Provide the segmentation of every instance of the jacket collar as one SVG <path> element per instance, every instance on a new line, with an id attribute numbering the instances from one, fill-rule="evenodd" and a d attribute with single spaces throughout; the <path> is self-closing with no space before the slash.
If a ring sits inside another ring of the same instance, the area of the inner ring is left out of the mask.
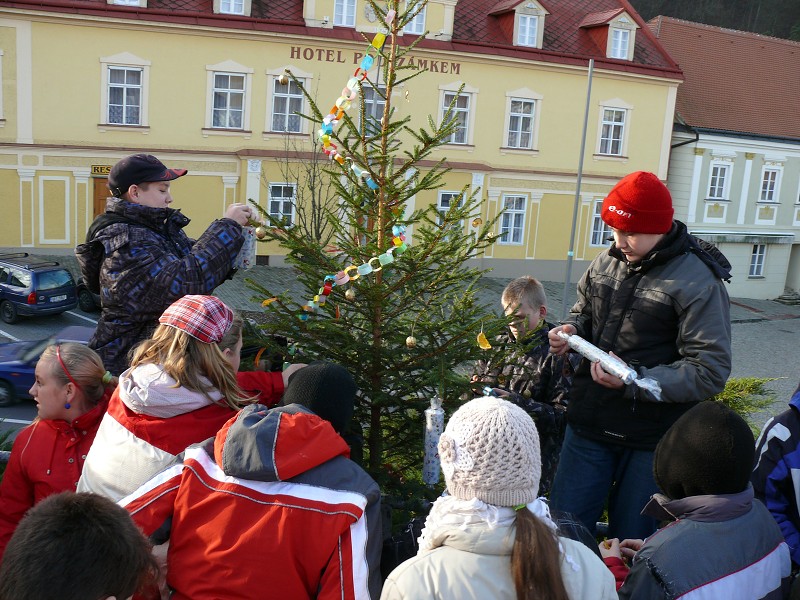
<path id="1" fill-rule="evenodd" d="M 700 522 L 717 522 L 726 521 L 741 516 L 751 510 L 754 496 L 752 485 L 748 485 L 744 491 L 734 494 L 708 495 L 690 496 L 682 499 L 672 500 L 662 494 L 655 494 L 644 508 L 641 514 L 653 517 L 659 520 L 667 520 L 671 521 L 685 519 Z"/>
<path id="2" fill-rule="evenodd" d="M 161 230 L 167 222 L 172 222 L 181 228 L 185 227 L 191 221 L 177 209 L 167 208 L 155 208 L 138 204 L 121 199 L 121 198 L 112 197 L 107 199 L 106 211 L 117 214 L 146 226 L 157 230 Z"/>

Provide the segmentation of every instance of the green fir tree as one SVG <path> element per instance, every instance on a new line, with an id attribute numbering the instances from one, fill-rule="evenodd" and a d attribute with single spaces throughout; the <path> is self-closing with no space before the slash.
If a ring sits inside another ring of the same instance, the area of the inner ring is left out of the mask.
<path id="1" fill-rule="evenodd" d="M 388 10 L 396 11 L 381 49 L 371 49 L 375 65 L 357 86 L 370 87 L 384 102 L 383 114 L 369 117 L 361 92 L 332 129 L 330 142 L 341 157 L 328 163 L 326 184 L 334 187 L 341 202 L 336 213 L 324 209 L 334 232 L 331 244 L 322 247 L 300 227 L 286 227 L 272 219 L 263 241 L 277 241 L 287 252 L 287 262 L 294 267 L 306 294 L 303 298 L 250 280 L 249 284 L 267 304 L 261 342 L 275 352 L 283 350 L 266 332 L 284 335 L 295 352 L 292 363 L 324 359 L 344 365 L 354 376 L 360 390 L 354 422 L 363 437 L 363 464 L 387 494 L 399 500 L 435 494 L 421 482 L 425 410 L 434 396 L 442 397 L 448 415 L 471 393 L 468 372 L 475 360 L 493 351 L 481 349 L 476 340 L 481 331 L 491 340 L 507 321 L 476 300 L 476 287 L 485 271 L 466 264 L 495 240 L 494 223 L 480 220 L 480 198 L 466 189 L 444 215 L 434 205 L 407 211 L 408 201 L 418 193 L 442 187 L 448 169 L 446 161 L 433 153 L 447 141 L 459 125 L 451 106 L 439 123 L 429 116 L 425 127 L 418 126 L 419 115 L 398 118 L 393 104 L 399 84 L 413 91 L 414 78 L 420 73 L 415 66 L 398 66 L 415 45 L 399 45 L 398 33 L 424 6 L 426 2 L 390 0 L 387 6 L 369 1 L 379 20 L 384 22 Z M 357 275 L 357 267 L 367 264 L 377 270 L 324 294 L 324 277 L 345 270 L 348 275 Z M 321 130 L 326 115 L 306 91 L 311 114 L 306 116 Z M 379 257 L 400 241 L 402 227 L 407 240 L 393 251 L 394 262 L 383 264 Z"/>

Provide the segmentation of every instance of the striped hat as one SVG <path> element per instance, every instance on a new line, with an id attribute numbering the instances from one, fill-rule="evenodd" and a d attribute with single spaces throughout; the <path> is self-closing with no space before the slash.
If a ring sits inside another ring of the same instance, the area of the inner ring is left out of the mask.
<path id="1" fill-rule="evenodd" d="M 199 341 L 207 344 L 220 342 L 226 332 L 233 322 L 233 313 L 229 307 L 216 297 L 203 295 L 186 295 L 173 303 L 166 309 L 159 319 L 159 323 L 171 327 L 181 330 Z"/>

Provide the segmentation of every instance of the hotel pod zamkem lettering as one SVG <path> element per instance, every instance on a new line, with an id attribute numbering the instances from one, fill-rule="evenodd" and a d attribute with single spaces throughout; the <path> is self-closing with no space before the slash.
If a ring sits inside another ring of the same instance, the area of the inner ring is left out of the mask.
<path id="1" fill-rule="evenodd" d="M 270 213 L 294 216 L 303 181 L 292 180 L 288 166 L 312 156 L 315 124 L 294 114 L 311 112 L 298 88 L 280 76 L 289 68 L 325 111 L 360 62 L 367 42 L 382 25 L 367 2 L 360 0 L 6 0 L 0 4 L 0 166 L 0 246 L 50 254 L 67 254 L 83 240 L 93 217 L 105 208 L 107 171 L 120 158 L 135 151 L 156 154 L 165 164 L 190 170 L 173 188 L 174 205 L 193 219 L 187 233 L 196 236 L 231 203 L 254 199 Z M 479 188 L 484 219 L 506 209 L 496 231 L 503 236 L 478 261 L 502 278 L 531 273 L 544 280 L 563 280 L 570 243 L 584 121 L 587 115 L 581 186 L 577 204 L 572 280 L 576 280 L 593 257 L 607 246 L 609 233 L 598 216 L 603 197 L 619 178 L 632 171 L 647 169 L 667 181 L 676 103 L 683 72 L 626 0 L 432 0 L 404 30 L 403 44 L 428 31 L 409 59 L 425 71 L 396 90 L 393 102 L 400 116 L 411 115 L 413 126 L 424 127 L 429 114 L 437 120 L 456 95 L 459 130 L 433 157 L 446 157 L 451 170 L 442 189 L 418 193 L 409 209 L 435 203 L 445 210 L 464 186 Z M 281 248 L 259 244 L 259 263 L 283 265 Z M 368 88 L 364 93 L 368 109 L 381 110 L 380 99 Z M 676 199 L 677 218 L 687 219 L 680 211 L 688 202 Z M 587 112 L 590 58 L 594 61 Z"/>

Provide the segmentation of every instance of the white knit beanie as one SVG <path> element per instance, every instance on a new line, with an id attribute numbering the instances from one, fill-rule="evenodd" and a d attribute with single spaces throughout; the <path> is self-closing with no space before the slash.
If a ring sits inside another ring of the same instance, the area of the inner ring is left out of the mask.
<path id="1" fill-rule="evenodd" d="M 467 402 L 453 414 L 439 440 L 438 448 L 448 493 L 453 496 L 465 500 L 476 498 L 486 503 L 498 506 L 515 506 L 529 503 L 537 498 L 541 474 L 541 462 L 539 437 L 533 420 L 523 409 L 505 400 L 487 396 Z"/>

